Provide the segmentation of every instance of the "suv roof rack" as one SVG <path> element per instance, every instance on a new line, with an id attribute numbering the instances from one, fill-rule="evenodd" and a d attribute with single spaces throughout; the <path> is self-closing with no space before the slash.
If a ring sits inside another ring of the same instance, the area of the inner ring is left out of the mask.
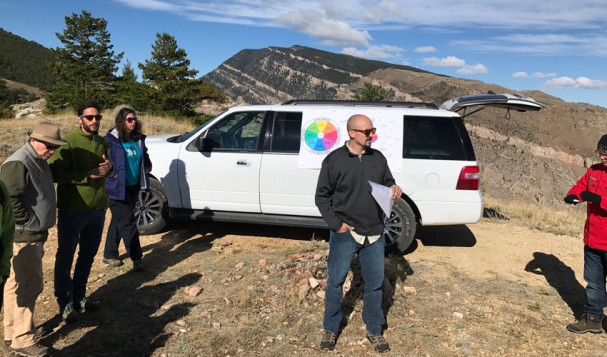
<path id="1" fill-rule="evenodd" d="M 370 101 L 339 100 L 320 100 L 295 99 L 289 100 L 280 105 L 327 105 L 360 106 L 373 106 L 396 107 L 417 108 L 434 109 L 438 109 L 437 105 L 433 103 L 417 102 L 405 102 L 383 101 L 376 102 Z"/>

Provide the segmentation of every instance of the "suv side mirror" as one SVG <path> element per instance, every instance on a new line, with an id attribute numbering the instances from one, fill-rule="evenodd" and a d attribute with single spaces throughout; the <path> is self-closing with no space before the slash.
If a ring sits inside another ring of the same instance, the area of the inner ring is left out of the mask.
<path id="1" fill-rule="evenodd" d="M 207 152 L 212 150 L 211 140 L 210 140 L 206 138 L 201 135 L 202 136 L 197 137 L 194 142 L 194 145 L 198 150 L 203 151 L 207 151 Z"/>

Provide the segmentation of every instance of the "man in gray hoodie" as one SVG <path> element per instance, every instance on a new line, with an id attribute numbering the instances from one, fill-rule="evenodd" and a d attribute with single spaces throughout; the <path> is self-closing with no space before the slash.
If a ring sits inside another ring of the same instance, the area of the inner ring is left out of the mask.
<path id="1" fill-rule="evenodd" d="M 22 356 L 47 356 L 50 350 L 36 341 L 36 328 L 33 318 L 35 303 L 44 286 L 42 263 L 45 242 L 48 236 L 48 230 L 56 224 L 56 197 L 52 174 L 47 161 L 58 147 L 66 143 L 61 139 L 58 124 L 46 122 L 39 122 L 35 126 L 27 142 L 6 160 L 0 168 L 0 178 L 7 186 L 14 213 L 15 229 L 11 270 L 4 289 L 4 343 L 10 346 L 14 354 Z"/>

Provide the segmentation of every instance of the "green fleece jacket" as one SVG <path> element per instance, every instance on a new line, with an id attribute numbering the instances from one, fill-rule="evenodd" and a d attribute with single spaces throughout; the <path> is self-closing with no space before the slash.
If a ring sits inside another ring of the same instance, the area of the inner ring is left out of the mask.
<path id="1" fill-rule="evenodd" d="M 15 229 L 15 222 L 14 222 L 12 206 L 8 190 L 2 181 L 0 181 L 0 283 L 9 276 L 11 260 L 13 253 L 13 237 Z"/>
<path id="2" fill-rule="evenodd" d="M 108 208 L 109 204 L 109 199 L 106 193 L 106 178 L 87 178 L 87 172 L 97 167 L 104 161 L 102 155 L 109 159 L 110 147 L 104 138 L 98 135 L 88 135 L 79 128 L 62 138 L 68 143 L 60 147 L 48 161 L 52 172 L 54 181 L 57 185 L 57 208 L 61 210 L 74 211 L 85 211 Z"/>

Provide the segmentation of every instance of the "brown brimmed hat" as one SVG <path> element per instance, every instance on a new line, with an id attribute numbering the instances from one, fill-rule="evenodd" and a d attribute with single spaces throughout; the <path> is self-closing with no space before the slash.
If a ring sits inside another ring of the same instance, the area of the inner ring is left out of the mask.
<path id="1" fill-rule="evenodd" d="M 67 142 L 61 139 L 59 128 L 58 124 L 47 122 L 38 122 L 35 126 L 29 137 L 43 142 L 48 143 L 55 145 L 63 145 L 67 143 Z"/>

